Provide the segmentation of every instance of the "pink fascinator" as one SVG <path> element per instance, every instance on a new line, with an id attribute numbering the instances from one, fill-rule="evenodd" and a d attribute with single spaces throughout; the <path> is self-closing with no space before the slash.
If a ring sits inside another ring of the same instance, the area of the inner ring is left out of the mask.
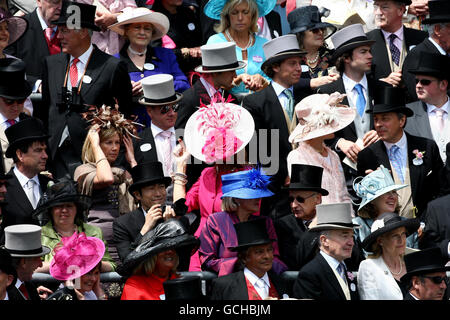
<path id="1" fill-rule="evenodd" d="M 61 241 L 54 249 L 54 256 L 50 265 L 50 274 L 56 279 L 61 281 L 76 279 L 89 272 L 101 261 L 105 252 L 105 245 L 101 239 L 94 237 L 86 237 L 85 233 L 79 233 L 75 232 L 71 237 L 63 237 Z"/>

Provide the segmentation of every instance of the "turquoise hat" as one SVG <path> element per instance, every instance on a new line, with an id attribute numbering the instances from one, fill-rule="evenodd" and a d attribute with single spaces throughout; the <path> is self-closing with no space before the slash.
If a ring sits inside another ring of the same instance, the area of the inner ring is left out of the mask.
<path id="1" fill-rule="evenodd" d="M 393 179 L 387 168 L 382 165 L 381 164 L 380 168 L 372 172 L 364 177 L 359 177 L 355 179 L 353 183 L 353 187 L 358 197 L 360 197 L 362 200 L 359 206 L 358 211 L 362 209 L 365 205 L 382 195 L 388 192 L 395 190 L 399 190 L 408 186 L 407 184 L 398 185 L 394 183 Z M 356 181 L 360 178 L 362 179 L 358 182 Z"/>
<path id="2" fill-rule="evenodd" d="M 226 197 L 231 197 L 241 199 L 254 199 L 273 196 L 275 194 L 267 188 L 270 183 L 270 177 L 262 173 L 261 167 L 256 169 L 246 170 L 224 175 L 221 177 L 222 181 L 222 192 L 223 194 L 221 198 Z"/>
<path id="3" fill-rule="evenodd" d="M 209 0 L 204 8 L 204 13 L 209 17 L 216 20 L 221 20 L 221 13 L 225 5 L 229 0 Z M 272 11 L 276 4 L 276 0 L 246 0 L 249 1 L 253 1 L 257 4 L 258 10 L 258 18 L 266 15 Z"/>

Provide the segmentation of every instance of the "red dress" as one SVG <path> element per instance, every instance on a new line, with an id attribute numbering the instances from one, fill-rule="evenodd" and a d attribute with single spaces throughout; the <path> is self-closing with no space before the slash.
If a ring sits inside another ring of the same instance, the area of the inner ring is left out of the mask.
<path id="1" fill-rule="evenodd" d="M 164 294 L 163 281 L 164 283 L 167 279 L 160 278 L 153 274 L 149 275 L 134 275 L 127 279 L 122 292 L 121 300 L 161 300 L 160 296 Z M 169 279 L 177 278 L 179 276 L 172 274 Z"/>

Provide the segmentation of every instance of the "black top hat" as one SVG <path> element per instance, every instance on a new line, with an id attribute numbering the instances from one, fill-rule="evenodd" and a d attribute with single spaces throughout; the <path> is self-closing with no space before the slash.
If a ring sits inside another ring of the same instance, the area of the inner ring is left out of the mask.
<path id="1" fill-rule="evenodd" d="M 439 0 L 435 0 L 433 1 L 429 1 L 428 5 L 429 9 L 429 18 L 423 20 L 422 23 L 425 24 L 430 24 L 441 23 L 450 22 L 450 1 L 446 0 L 438 1 Z"/>
<path id="2" fill-rule="evenodd" d="M 176 219 L 170 219 L 158 224 L 143 236 L 139 244 L 125 259 L 122 264 L 117 268 L 117 272 L 124 277 L 131 275 L 133 271 L 139 264 L 152 256 L 170 249 L 179 250 L 193 254 L 198 248 L 200 243 L 198 239 L 187 232 L 183 223 Z"/>
<path id="3" fill-rule="evenodd" d="M 290 33 L 296 33 L 303 32 L 307 30 L 322 29 L 322 28 L 326 29 L 324 36 L 324 40 L 325 39 L 332 35 L 337 29 L 337 27 L 329 23 L 323 22 L 321 20 L 321 14 L 317 6 L 304 6 L 294 10 L 288 14 L 288 21 L 290 25 Z"/>
<path id="4" fill-rule="evenodd" d="M 7 99 L 24 99 L 30 95 L 32 91 L 31 85 L 26 81 L 25 72 L 26 65 L 22 60 L 13 58 L 7 58 L 3 59 L 0 59 L 0 97 L 3 97 Z"/>
<path id="5" fill-rule="evenodd" d="M 400 227 L 405 227 L 407 235 L 408 236 L 418 230 L 420 223 L 418 219 L 402 219 L 398 214 L 394 213 L 383 213 L 376 219 L 372 225 L 371 232 L 364 240 L 362 243 L 363 248 L 368 252 L 372 252 L 373 248 L 372 247 L 378 237 L 384 234 Z"/>
<path id="6" fill-rule="evenodd" d="M 450 76 L 448 70 L 450 70 L 450 56 L 440 54 L 425 52 L 420 51 L 419 56 L 418 63 L 416 68 L 408 71 L 411 73 L 417 75 L 423 75 L 435 77 L 439 79 L 445 79 L 449 80 Z"/>
<path id="7" fill-rule="evenodd" d="M 165 177 L 164 174 L 161 162 L 155 161 L 157 162 L 147 162 L 139 164 L 132 168 L 131 172 L 133 183 L 129 188 L 129 191 L 132 195 L 135 190 L 147 185 L 155 184 L 159 182 L 165 183 L 166 187 L 170 185 L 172 181 L 170 177 Z"/>
<path id="8" fill-rule="evenodd" d="M 50 136 L 46 134 L 43 123 L 39 118 L 31 117 L 20 121 L 11 126 L 5 130 L 5 134 L 9 142 L 9 145 L 5 153 L 5 156 L 11 159 L 19 144 L 28 141 L 32 141 L 45 140 Z"/>
<path id="9" fill-rule="evenodd" d="M 238 246 L 229 248 L 231 252 L 232 251 L 239 251 L 244 250 L 252 246 L 263 245 L 271 242 L 275 240 L 270 239 L 267 230 L 266 219 L 262 218 L 258 218 L 238 223 L 234 225 L 237 234 Z"/>
<path id="10" fill-rule="evenodd" d="M 411 117 L 414 113 L 411 109 L 406 107 L 406 99 L 404 91 L 402 88 L 385 85 L 387 86 L 382 85 L 384 86 L 380 86 L 378 90 L 376 90 L 374 97 L 374 104 L 373 109 L 366 110 L 366 113 L 370 113 L 375 114 L 393 112 L 397 112 L 405 114 L 407 117 Z"/>
<path id="11" fill-rule="evenodd" d="M 328 196 L 329 192 L 321 187 L 323 168 L 316 166 L 301 164 L 291 164 L 291 174 L 290 183 L 288 187 L 283 187 L 283 189 L 296 190 L 313 191 L 321 193 L 324 196 Z"/>
<path id="12" fill-rule="evenodd" d="M 77 205 L 77 216 L 81 218 L 81 222 L 85 220 L 85 213 L 90 207 L 92 203 L 91 197 L 84 195 L 78 193 L 77 184 L 74 180 L 64 178 L 48 187 L 45 193 L 41 197 L 36 208 L 32 213 L 33 217 L 41 223 L 41 225 L 45 225 L 50 218 L 50 209 L 60 204 L 72 202 Z"/>
<path id="13" fill-rule="evenodd" d="M 163 283 L 165 298 L 165 300 L 202 300 L 206 297 L 202 294 L 201 283 L 201 278 L 198 276 L 184 276 L 179 278 L 168 280 Z"/>
<path id="14" fill-rule="evenodd" d="M 422 275 L 430 273 L 439 272 L 444 272 L 450 270 L 450 266 L 445 266 L 447 261 L 447 260 L 443 258 L 440 248 L 436 247 L 411 253 L 404 256 L 407 273 L 401 277 L 400 281 L 407 283 L 413 275 Z"/>
<path id="15" fill-rule="evenodd" d="M 13 275 L 16 279 L 17 275 L 17 274 L 15 269 L 12 264 L 12 258 L 10 254 L 6 249 L 2 248 L 0 248 L 0 271 L 1 271 L 6 274 L 11 275 Z"/>
<path id="16" fill-rule="evenodd" d="M 95 25 L 96 6 L 87 4 L 68 1 L 63 1 L 60 17 L 59 16 L 58 20 L 52 21 L 52 24 L 59 25 L 66 25 L 69 29 L 74 28 L 72 29 L 86 28 L 90 29 L 94 31 L 102 31 L 99 27 Z M 75 14 L 80 11 L 80 15 L 79 17 Z M 67 24 L 68 21 L 72 23 L 72 25 Z M 74 8 L 74 7 L 78 7 L 79 11 Z"/>

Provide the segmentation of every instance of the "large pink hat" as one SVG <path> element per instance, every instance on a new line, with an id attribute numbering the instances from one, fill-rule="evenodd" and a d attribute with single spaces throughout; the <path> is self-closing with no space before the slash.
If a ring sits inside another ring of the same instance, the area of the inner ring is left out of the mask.
<path id="1" fill-rule="evenodd" d="M 295 110 L 298 120 L 298 125 L 291 134 L 288 141 L 292 143 L 304 141 L 323 136 L 333 133 L 349 125 L 354 119 L 356 115 L 355 109 L 339 103 L 344 99 L 345 95 L 336 92 L 330 95 L 326 94 L 314 94 L 307 97 L 302 100 L 296 105 Z"/>
<path id="2" fill-rule="evenodd" d="M 60 242 L 54 249 L 54 256 L 50 265 L 50 273 L 55 279 L 64 281 L 78 278 L 92 270 L 101 260 L 105 252 L 105 245 L 101 239 L 94 237 L 86 237 L 85 233 L 79 233 L 75 232 L 71 237 L 62 237 L 62 245 Z"/>
<path id="3" fill-rule="evenodd" d="M 254 133 L 255 126 L 254 121 L 251 115 L 247 110 L 240 106 L 223 100 L 219 102 L 213 98 L 210 105 L 205 105 L 201 103 L 199 110 L 192 114 L 186 123 L 184 139 L 186 146 L 188 152 L 198 159 L 207 163 L 213 163 L 220 160 L 224 161 L 240 151 L 249 143 Z"/>

